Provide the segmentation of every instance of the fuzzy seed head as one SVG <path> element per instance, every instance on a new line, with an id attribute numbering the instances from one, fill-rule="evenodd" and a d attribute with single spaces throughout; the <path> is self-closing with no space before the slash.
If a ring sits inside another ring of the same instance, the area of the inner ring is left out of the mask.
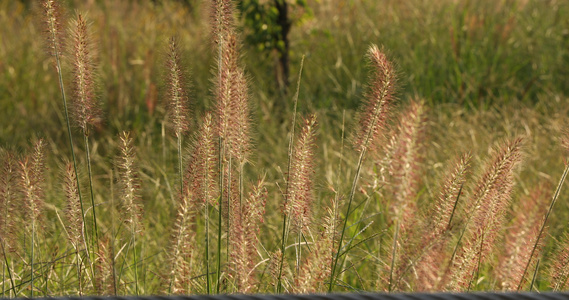
<path id="1" fill-rule="evenodd" d="M 453 289 L 466 290 L 472 282 L 479 266 L 478 261 L 484 262 L 494 248 L 496 239 L 504 222 L 507 209 L 509 205 L 514 184 L 514 169 L 521 161 L 521 149 L 522 139 L 518 138 L 506 143 L 496 151 L 491 160 L 487 163 L 485 172 L 479 180 L 469 204 L 474 209 L 468 210 L 472 219 L 468 224 L 464 245 L 462 246 L 454 265 L 451 285 Z"/>
<path id="2" fill-rule="evenodd" d="M 6 152 L 1 161 L 0 178 L 0 242 L 4 243 L 7 251 L 13 251 L 16 246 L 14 242 L 15 241 L 17 209 L 17 189 L 15 188 L 17 185 L 17 165 L 15 155 L 10 152 Z"/>
<path id="3" fill-rule="evenodd" d="M 426 110 L 422 101 L 414 101 L 402 115 L 397 131 L 397 135 L 394 139 L 395 143 L 391 145 L 391 162 L 389 167 L 389 171 L 392 177 L 392 188 L 395 199 L 393 209 L 397 214 L 401 211 L 407 216 L 414 211 L 415 201 L 419 190 L 421 174 L 421 168 L 425 150 L 426 122 Z"/>
<path id="4" fill-rule="evenodd" d="M 211 113 L 206 113 L 203 119 L 201 126 L 198 130 L 193 142 L 193 152 L 186 168 L 184 188 L 185 186 L 184 197 L 191 199 L 197 203 L 202 205 L 206 203 L 213 205 L 215 204 L 217 187 L 216 180 L 217 176 L 216 172 L 217 166 L 217 150 L 215 140 L 214 126 Z"/>
<path id="5" fill-rule="evenodd" d="M 435 239 L 445 231 L 450 228 L 450 222 L 456 206 L 456 202 L 460 196 L 461 191 L 466 180 L 466 177 L 470 168 L 471 154 L 467 153 L 460 156 L 455 164 L 455 166 L 451 173 L 446 176 L 438 198 L 436 203 L 434 206 L 434 219 L 433 224 L 432 239 Z"/>
<path id="6" fill-rule="evenodd" d="M 190 290 L 191 265 L 194 254 L 195 232 L 193 225 L 195 217 L 196 207 L 191 203 L 191 197 L 182 197 L 179 204 L 177 214 L 172 233 L 172 240 L 170 256 L 171 270 L 169 275 L 170 281 L 169 285 L 171 294 L 189 294 L 193 291 Z"/>
<path id="7" fill-rule="evenodd" d="M 313 184 L 312 180 L 315 164 L 314 160 L 317 123 L 315 115 L 310 115 L 304 119 L 302 129 L 294 149 L 289 177 L 288 190 L 287 198 L 285 204 L 284 211 L 289 216 L 291 224 L 293 230 L 299 230 L 306 234 L 312 218 L 311 212 L 311 208 L 313 200 Z"/>
<path id="8" fill-rule="evenodd" d="M 216 106 L 218 122 L 218 134 L 227 146 L 228 154 L 242 162 L 246 160 L 250 145 L 249 139 L 250 127 L 249 97 L 248 84 L 246 77 L 243 71 L 239 66 L 239 44 L 236 37 L 233 33 L 232 35 L 227 36 L 227 42 L 223 48 L 222 61 L 219 71 L 219 75 L 216 87 L 216 94 L 217 102 Z"/>
<path id="9" fill-rule="evenodd" d="M 234 31 L 234 4 L 233 0 L 211 0 L 211 25 L 212 37 L 215 43 L 219 44 L 223 44 L 226 37 Z"/>
<path id="10" fill-rule="evenodd" d="M 322 221 L 323 228 L 322 232 L 312 247 L 310 253 L 305 262 L 300 269 L 300 272 L 296 279 L 295 286 L 295 292 L 303 294 L 312 293 L 321 293 L 326 292 L 325 288 L 328 286 L 325 283 L 329 278 L 331 271 L 330 267 L 335 254 L 335 249 L 334 245 L 338 235 L 337 228 L 339 217 L 336 209 L 337 203 L 333 200 L 330 206 L 326 208 L 326 214 Z"/>
<path id="11" fill-rule="evenodd" d="M 138 172 L 136 164 L 135 151 L 133 145 L 133 140 L 129 132 L 122 132 L 119 137 L 119 142 L 120 154 L 118 160 L 119 177 L 121 190 L 121 193 L 125 218 L 125 222 L 131 226 L 131 231 L 134 233 L 142 233 L 143 228 L 142 221 L 143 208 L 140 197 L 140 184 Z"/>
<path id="12" fill-rule="evenodd" d="M 231 249 L 230 260 L 230 275 L 234 280 L 239 292 L 246 293 L 250 293 L 254 287 L 255 283 L 254 268 L 258 261 L 257 247 L 258 243 L 258 237 L 260 225 L 263 221 L 263 217 L 265 210 L 265 206 L 268 194 L 263 180 L 259 180 L 256 185 L 253 185 L 248 197 L 240 208 L 239 198 L 235 197 L 233 201 L 231 217 L 231 224 L 230 245 Z"/>
<path id="13" fill-rule="evenodd" d="M 69 240 L 75 249 L 78 249 L 83 238 L 83 225 L 80 198 L 79 199 L 78 189 L 75 171 L 72 163 L 67 163 L 65 167 L 64 188 L 67 201 L 66 213 L 67 221 L 67 231 Z"/>
<path id="14" fill-rule="evenodd" d="M 178 41 L 173 36 L 169 42 L 168 56 L 167 61 L 167 85 L 168 93 L 167 97 L 168 101 L 168 111 L 169 125 L 176 136 L 180 136 L 189 130 L 189 101 L 187 91 L 185 85 L 186 75 L 182 66 Z"/>
<path id="15" fill-rule="evenodd" d="M 94 85 L 94 72 L 93 59 L 91 51 L 93 47 L 90 38 L 85 18 L 79 13 L 77 19 L 74 23 L 73 35 L 74 39 L 73 60 L 73 84 L 74 100 L 72 103 L 72 111 L 74 115 L 74 120 L 77 126 L 82 130 L 85 135 L 89 135 L 89 126 L 97 125 L 100 120 L 100 113 L 97 106 Z"/>
<path id="16" fill-rule="evenodd" d="M 53 56 L 60 56 L 64 48 L 64 38 L 65 36 L 62 23 L 62 10 L 59 1 L 53 0 L 47 0 L 42 3 L 45 28 L 45 32 L 47 39 L 49 54 Z"/>
<path id="17" fill-rule="evenodd" d="M 40 139 L 36 143 L 31 154 L 28 155 L 21 159 L 19 163 L 21 196 L 23 196 L 24 206 L 24 214 L 27 219 L 30 220 L 29 224 L 37 224 L 40 219 L 44 204 L 44 192 L 43 187 L 45 180 L 44 181 L 45 161 L 45 148 L 46 144 L 44 140 Z"/>
<path id="18" fill-rule="evenodd" d="M 546 213 L 547 203 L 551 198 L 551 188 L 546 184 L 538 185 L 531 189 L 529 195 L 524 195 L 519 201 L 514 213 L 515 218 L 507 231 L 505 232 L 504 245 L 501 258 L 497 270 L 497 278 L 500 285 L 503 290 L 515 291 L 520 284 L 525 285 L 531 276 L 529 274 L 534 268 L 543 247 L 543 235 L 538 238 L 543 219 L 542 218 Z"/>
<path id="19" fill-rule="evenodd" d="M 97 270 L 95 280 L 97 288 L 97 291 L 103 295 L 116 295 L 117 291 L 115 281 L 115 277 L 114 254 L 112 251 L 112 242 L 109 237 L 105 236 L 98 241 L 98 249 L 95 266 L 97 267 Z"/>
<path id="20" fill-rule="evenodd" d="M 371 78 L 370 89 L 367 96 L 365 107 L 360 113 L 359 122 L 359 127 L 355 135 L 354 146 L 357 151 L 362 151 L 375 143 L 376 139 L 382 134 L 391 104 L 394 100 L 395 84 L 396 79 L 394 70 L 392 65 L 385 55 L 376 45 L 372 45 L 368 51 L 368 55 L 373 69 Z"/>
<path id="21" fill-rule="evenodd" d="M 554 258 L 550 264 L 548 272 L 549 277 L 550 287 L 555 291 L 565 290 L 569 280 L 569 235 L 566 231 L 561 238 L 552 256 Z"/>

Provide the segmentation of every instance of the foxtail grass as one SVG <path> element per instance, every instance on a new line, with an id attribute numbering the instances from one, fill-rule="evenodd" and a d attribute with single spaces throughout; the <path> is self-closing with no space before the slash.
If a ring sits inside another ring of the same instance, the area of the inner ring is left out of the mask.
<path id="1" fill-rule="evenodd" d="M 95 90 L 94 67 L 92 51 L 93 47 L 88 28 L 88 24 L 83 15 L 79 14 L 74 24 L 73 33 L 74 40 L 73 47 L 73 79 L 74 77 L 73 94 L 74 98 L 72 104 L 74 121 L 81 130 L 85 147 L 91 203 L 92 217 L 91 248 L 94 252 L 97 245 L 98 235 L 97 217 L 96 214 L 97 208 L 95 204 L 93 185 L 93 179 L 89 141 L 90 132 L 92 126 L 96 126 L 100 121 L 101 117 L 96 101 Z"/>
<path id="2" fill-rule="evenodd" d="M 499 263 L 496 276 L 501 288 L 508 291 L 519 291 L 522 287 L 528 283 L 531 278 L 531 269 L 535 268 L 541 252 L 544 246 L 541 227 L 543 215 L 547 222 L 547 217 L 546 212 L 548 207 L 547 201 L 552 198 L 552 194 L 547 184 L 540 183 L 532 188 L 527 195 L 521 196 L 513 212 L 515 217 L 504 237 L 504 246 L 503 256 L 498 259 Z"/>
<path id="3" fill-rule="evenodd" d="M 284 212 L 288 218 L 288 232 L 285 236 L 285 242 L 289 233 L 297 233 L 296 243 L 297 247 L 296 262 L 296 272 L 298 275 L 302 256 L 302 249 L 301 244 L 304 236 L 308 234 L 312 219 L 312 207 L 314 200 L 313 176 L 315 167 L 315 147 L 317 124 L 316 116 L 312 114 L 303 119 L 300 132 L 293 151 L 291 167 L 291 174 L 288 179 L 286 200 L 284 203 Z"/>
<path id="4" fill-rule="evenodd" d="M 167 75 L 167 95 L 169 126 L 174 133 L 177 140 L 178 158 L 178 166 L 180 186 L 180 194 L 184 193 L 183 170 L 183 165 L 182 146 L 183 136 L 189 129 L 189 103 L 188 94 L 186 86 L 186 74 L 181 63 L 179 44 L 176 38 L 172 37 L 169 41 L 168 46 L 168 55 L 166 65 Z"/>
<path id="5" fill-rule="evenodd" d="M 234 209 L 231 214 L 232 223 L 232 227 L 230 239 L 230 252 L 229 256 L 230 266 L 230 277 L 233 279 L 236 290 L 242 293 L 251 293 L 254 289 L 256 283 L 254 274 L 256 265 L 258 264 L 257 253 L 258 245 L 259 241 L 258 237 L 265 210 L 265 206 L 267 199 L 267 192 L 263 179 L 259 179 L 258 182 L 252 185 L 251 191 L 241 206 L 239 202 L 240 198 L 234 198 Z"/>
<path id="6" fill-rule="evenodd" d="M 231 182 L 231 178 L 225 178 L 226 174 L 230 174 L 231 166 L 226 165 L 230 159 L 228 146 L 230 143 L 232 126 L 231 119 L 231 115 L 234 111 L 231 109 L 232 101 L 234 97 L 233 81 L 237 66 L 237 50 L 234 45 L 228 46 L 228 39 L 231 35 L 235 40 L 234 15 L 234 5 L 233 0 L 213 0 L 212 2 L 210 23 L 212 40 L 216 43 L 217 49 L 217 74 L 215 92 L 216 100 L 217 134 L 219 141 L 219 189 L 218 218 L 217 251 L 216 282 L 216 292 L 219 293 L 221 288 L 221 263 L 222 231 L 223 208 L 224 194 L 229 196 L 232 192 L 224 190 L 232 188 L 230 185 L 225 187 L 225 182 Z M 210 284 L 208 275 L 207 288 L 209 294 L 210 292 Z M 227 199 L 227 207 L 229 208 L 229 199 Z"/>
<path id="7" fill-rule="evenodd" d="M 129 250 L 132 250 L 133 256 L 132 266 L 134 269 L 134 282 L 136 296 L 140 293 L 138 268 L 139 260 L 137 253 L 137 236 L 142 235 L 143 229 L 142 217 L 143 209 L 140 197 L 140 181 L 137 167 L 135 151 L 133 144 L 133 138 L 129 132 L 122 132 L 119 137 L 120 153 L 118 159 L 118 167 L 120 176 L 121 194 L 123 209 L 125 218 L 124 221 L 128 226 L 130 234 Z"/>
<path id="8" fill-rule="evenodd" d="M 415 267 L 418 280 L 417 286 L 420 291 L 433 290 L 438 283 L 436 280 L 440 275 L 441 267 L 445 258 L 442 252 L 449 242 L 449 231 L 451 231 L 453 222 L 456 215 L 459 201 L 463 192 L 463 189 L 466 182 L 466 178 L 470 171 L 470 166 L 472 157 L 470 153 L 466 153 L 459 156 L 454 163 L 453 167 L 445 177 L 442 184 L 438 197 L 432 205 L 425 221 L 425 225 L 424 230 L 420 231 L 421 238 L 419 244 L 417 245 L 415 257 L 407 264 L 406 270 L 403 271 L 396 283 L 397 287 L 402 279 L 411 268 Z"/>
<path id="9" fill-rule="evenodd" d="M 68 163 L 65 167 L 64 186 L 67 202 L 66 214 L 67 220 L 67 229 L 68 239 L 72 246 L 76 256 L 76 267 L 79 296 L 83 294 L 82 277 L 83 259 L 81 255 L 80 247 L 83 243 L 85 239 L 84 236 L 84 223 L 82 223 L 80 202 L 77 191 L 77 183 L 72 163 Z"/>
<path id="10" fill-rule="evenodd" d="M 47 43 L 49 54 L 54 57 L 55 66 L 58 78 L 59 87 L 61 94 L 65 116 L 67 131 L 74 169 L 76 176 L 77 186 L 81 207 L 83 222 L 85 222 L 85 209 L 83 205 L 83 201 L 78 174 L 78 167 L 73 140 L 70 117 L 62 72 L 62 56 L 65 46 L 65 31 L 63 27 L 63 10 L 58 0 L 47 0 L 43 2 L 45 34 L 46 32 Z"/>
<path id="11" fill-rule="evenodd" d="M 569 245 L 569 235 L 566 231 L 562 237 L 562 240 L 559 242 L 558 247 L 554 254 L 555 259 L 549 268 L 549 274 L 551 281 L 551 286 L 555 292 L 563 288 L 567 283 L 569 276 L 569 253 L 567 245 Z M 530 259 L 538 246 L 538 242 L 545 228 L 547 221 L 560 194 L 562 187 L 569 172 L 569 161 L 565 157 L 565 168 L 554 194 L 550 205 L 538 235 L 536 243 L 533 248 L 530 257 Z M 562 138 L 562 145 L 566 151 L 565 156 L 569 150 L 569 132 L 566 131 Z M 524 270 L 519 286 L 523 283 L 523 279 L 530 265 L 531 261 L 529 260 Z"/>
<path id="12" fill-rule="evenodd" d="M 336 271 L 342 250 L 344 237 L 351 212 L 351 208 L 356 192 L 362 166 L 364 162 L 366 153 L 369 147 L 373 145 L 377 138 L 382 134 L 391 104 L 394 99 L 394 91 L 396 78 L 392 64 L 388 61 L 386 56 L 376 45 L 372 45 L 368 50 L 368 54 L 373 70 L 370 86 L 370 90 L 365 107 L 360 116 L 359 127 L 355 135 L 354 146 L 356 150 L 360 154 L 350 192 L 347 200 L 348 202 L 336 253 L 331 266 L 331 272 L 328 291 L 331 292 L 336 280 Z"/>
<path id="13" fill-rule="evenodd" d="M 45 161 L 45 141 L 40 139 L 36 143 L 33 150 L 33 153 L 29 154 L 20 160 L 19 164 L 20 170 L 20 186 L 25 208 L 25 217 L 28 221 L 27 226 L 27 230 L 30 240 L 30 252 L 29 256 L 30 260 L 30 298 L 34 298 L 35 282 L 35 268 L 36 260 L 38 230 L 41 226 L 44 204 L 44 191 L 43 187 L 44 183 Z"/>
<path id="14" fill-rule="evenodd" d="M 452 269 L 451 283 L 448 287 L 457 290 L 470 290 L 478 277 L 481 265 L 492 251 L 496 239 L 502 226 L 507 208 L 509 204 L 514 183 L 513 179 L 515 167 L 521 162 L 521 152 L 522 138 L 516 138 L 506 143 L 497 149 L 492 160 L 488 162 L 485 171 L 479 180 L 467 206 L 470 216 L 467 222 L 465 238 Z"/>

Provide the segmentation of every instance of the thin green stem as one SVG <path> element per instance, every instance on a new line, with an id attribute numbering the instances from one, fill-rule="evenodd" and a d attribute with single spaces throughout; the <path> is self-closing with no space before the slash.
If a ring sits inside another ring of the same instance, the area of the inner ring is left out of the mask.
<path id="1" fill-rule="evenodd" d="M 217 280 L 216 285 L 216 293 L 218 294 L 220 293 L 221 265 L 221 252 L 222 230 L 222 205 L 223 197 L 220 197 L 220 200 L 218 204 L 219 215 L 218 216 L 218 236 L 217 253 L 217 257 L 216 276 Z"/>
<path id="2" fill-rule="evenodd" d="M 392 248 L 392 256 L 390 270 L 390 275 L 389 279 L 388 292 L 391 292 L 394 287 L 397 287 L 393 285 L 393 275 L 395 266 L 396 258 L 397 247 L 397 243 L 399 236 L 399 219 L 401 218 L 397 218 L 396 226 L 395 231 Z"/>
<path id="3" fill-rule="evenodd" d="M 82 278 L 81 273 L 82 275 L 81 268 L 81 259 L 79 251 L 76 245 L 75 247 L 75 251 L 77 259 L 76 267 L 77 271 L 78 281 L 78 290 L 79 296 L 81 296 L 83 295 L 82 288 Z"/>
<path id="4" fill-rule="evenodd" d="M 227 166 L 228 170 L 227 183 L 227 195 L 226 199 L 227 203 L 227 207 L 226 232 L 226 263 L 229 263 L 229 254 L 230 240 L 229 242 L 230 235 L 229 231 L 231 220 L 231 195 L 232 183 L 231 185 L 232 177 L 232 157 L 230 154 Z M 220 290 L 218 285 L 218 289 L 217 293 L 219 294 Z M 218 281 L 220 280 L 218 277 Z"/>
<path id="5" fill-rule="evenodd" d="M 14 294 L 15 297 L 16 295 L 15 286 L 14 281 L 9 264 L 7 257 L 7 253 L 6 253 L 4 240 L 1 237 L 0 239 L 0 246 L 1 244 L 4 260 L 5 266 L 5 270 L 7 270 L 11 285 L 11 288 Z M 4 297 L 4 293 L 3 291 L 3 295 Z"/>
<path id="6" fill-rule="evenodd" d="M 333 287 L 335 279 L 335 275 L 338 261 L 343 244 L 343 240 L 347 226 L 348 219 L 350 215 L 351 211 L 351 207 L 355 194 L 365 155 L 367 147 L 364 147 L 360 155 L 355 175 L 353 181 L 351 189 L 348 200 L 348 205 L 345 218 L 343 224 L 342 230 L 341 232 L 337 250 L 335 257 L 332 263 L 331 275 L 330 279 L 329 292 L 332 292 Z"/>
<path id="7" fill-rule="evenodd" d="M 136 233 L 133 225 L 132 232 L 132 239 L 133 257 L 135 281 L 135 292 L 137 296 L 139 295 L 139 291 L 138 274 L 138 264 L 136 248 Z"/>
<path id="8" fill-rule="evenodd" d="M 536 263 L 536 267 L 533 274 L 532 279 L 530 286 L 530 293 L 533 290 L 535 282 L 539 268 L 540 263 L 540 259 L 538 259 Z"/>
<path id="9" fill-rule="evenodd" d="M 219 191 L 220 193 L 218 207 L 219 207 L 218 226 L 218 234 L 217 257 L 217 263 L 216 276 L 217 280 L 216 285 L 216 290 L 218 294 L 220 290 L 221 264 L 221 245 L 222 223 L 222 208 L 224 180 L 224 164 L 225 154 L 224 139 L 220 135 L 219 140 L 219 169 L 220 187 Z M 218 34 L 219 41 L 218 46 L 218 81 L 221 85 L 222 77 L 222 56 L 224 44 L 224 37 L 221 31 Z M 207 274 L 208 280 L 208 294 L 210 293 L 209 288 L 209 273 Z M 221 118 L 221 114 L 219 117 Z"/>
<path id="10" fill-rule="evenodd" d="M 300 86 L 302 75 L 305 56 L 304 54 L 301 61 L 297 83 L 297 88 L 293 99 L 294 105 L 293 112 L 293 116 L 289 141 L 288 154 L 287 178 L 286 183 L 285 196 L 285 208 L 288 201 L 288 193 L 290 177 L 290 172 L 292 165 L 293 152 L 296 121 Z M 283 225 L 281 249 L 281 256 L 279 264 L 279 269 L 277 279 L 277 293 L 282 293 L 282 274 L 285 255 L 286 242 L 288 237 L 288 216 L 286 211 L 283 216 Z"/>
<path id="11" fill-rule="evenodd" d="M 209 199 L 206 199 L 206 202 L 204 207 L 205 223 L 205 256 L 206 278 L 206 287 L 207 293 L 209 296 L 210 292 L 210 283 L 209 256 Z"/>
<path id="12" fill-rule="evenodd" d="M 31 274 L 30 272 L 31 278 L 31 283 L 30 294 L 30 298 L 32 298 L 34 297 L 33 293 L 34 289 L 34 251 L 35 245 L 34 247 L 35 239 L 34 241 L 35 231 L 35 220 L 32 220 L 32 224 L 31 241 L 31 255 L 30 259 L 31 265 L 30 263 L 31 269 Z"/>
<path id="13" fill-rule="evenodd" d="M 225 145 L 224 141 L 222 137 L 219 138 L 220 150 L 219 155 L 220 163 L 219 161 L 220 167 L 219 166 L 220 176 L 220 193 L 218 205 L 218 219 L 217 256 L 217 261 L 216 276 L 217 280 L 216 285 L 216 293 L 218 294 L 220 293 L 221 265 L 221 254 L 222 232 L 222 206 L 224 190 L 224 176 L 225 166 L 224 162 L 225 156 Z"/>
<path id="14" fill-rule="evenodd" d="M 94 191 L 93 187 L 91 161 L 90 149 L 88 141 L 88 135 L 85 133 L 83 136 L 85 145 L 88 170 L 89 186 L 90 190 L 90 194 L 92 209 L 92 216 L 93 226 L 91 240 L 92 246 L 91 244 L 92 249 L 96 249 L 96 242 L 98 239 L 98 230 L 96 212 L 96 207 L 94 197 Z"/>
<path id="15" fill-rule="evenodd" d="M 180 186 L 180 195 L 183 195 L 184 191 L 183 172 L 183 166 L 182 147 L 182 136 L 181 132 L 177 132 L 179 133 L 176 133 L 177 138 L 178 154 L 178 162 Z"/>

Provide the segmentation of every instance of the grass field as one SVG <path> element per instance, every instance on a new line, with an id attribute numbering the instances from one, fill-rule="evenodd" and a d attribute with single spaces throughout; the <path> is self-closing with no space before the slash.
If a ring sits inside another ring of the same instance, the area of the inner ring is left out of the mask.
<path id="1" fill-rule="evenodd" d="M 0 1 L 0 163 L 0 236 L 2 264 L 2 297 L 103 294 L 260 293 L 295 293 L 365 291 L 565 290 L 569 275 L 568 192 L 558 184 L 567 173 L 569 94 L 569 3 L 562 1 L 413 1 L 308 0 L 312 13 L 293 25 L 291 33 L 291 87 L 280 91 L 275 79 L 274 55 L 239 41 L 249 31 L 220 8 L 230 2 L 218 2 L 218 24 L 209 18 L 211 1 L 116 1 L 63 1 L 58 16 L 61 27 L 50 29 L 42 4 L 31 1 Z M 72 151 L 58 72 L 56 52 L 61 55 L 61 79 L 71 115 Z M 64 46 L 54 51 L 60 36 L 66 37 Z"/>

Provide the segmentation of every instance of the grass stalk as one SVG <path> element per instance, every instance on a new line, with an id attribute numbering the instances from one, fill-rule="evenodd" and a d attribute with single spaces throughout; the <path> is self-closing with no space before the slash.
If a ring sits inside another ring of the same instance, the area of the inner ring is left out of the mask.
<path id="1" fill-rule="evenodd" d="M 331 293 L 335 282 L 336 268 L 340 257 L 343 244 L 343 240 L 347 226 L 348 220 L 351 213 L 351 208 L 355 195 L 362 166 L 369 146 L 372 142 L 379 134 L 379 130 L 383 127 L 389 106 L 390 102 L 392 101 L 393 87 L 395 80 L 391 64 L 375 44 L 368 49 L 368 55 L 374 68 L 375 77 L 372 83 L 366 110 L 361 120 L 361 129 L 357 133 L 357 139 L 355 145 L 360 152 L 355 174 L 348 199 L 348 205 L 341 232 L 336 254 L 332 261 L 329 286 L 329 291 Z"/>
<path id="2" fill-rule="evenodd" d="M 88 171 L 88 176 L 90 192 L 90 197 L 92 208 L 92 219 L 93 225 L 91 237 L 91 249 L 93 249 L 93 256 L 95 252 L 97 247 L 97 242 L 99 238 L 98 235 L 98 231 L 96 211 L 96 207 L 94 197 L 94 193 L 92 176 L 91 159 L 90 148 L 88 140 L 88 134 L 84 131 L 84 141 L 86 152 L 86 156 Z"/>
<path id="3" fill-rule="evenodd" d="M 300 65 L 296 91 L 293 100 L 294 105 L 293 110 L 292 122 L 290 135 L 289 139 L 288 156 L 287 177 L 285 193 L 285 206 L 288 200 L 288 193 L 290 177 L 290 172 L 292 164 L 293 151 L 294 147 L 294 139 L 296 122 L 299 93 L 302 75 L 304 64 L 305 57 L 303 54 Z M 286 243 L 288 235 L 288 217 L 286 213 L 283 216 L 283 223 L 282 227 L 283 229 L 281 239 L 281 258 L 279 263 L 279 267 L 277 278 L 277 293 L 282 293 L 282 274 L 285 255 Z"/>
<path id="4" fill-rule="evenodd" d="M 9 280 L 10 280 L 11 288 L 13 292 L 14 296 L 16 296 L 16 293 L 14 279 L 11 270 L 9 266 L 9 262 L 7 256 L 4 240 L 1 237 L 0 239 L 0 246 L 1 244 L 4 259 L 5 267 L 3 272 L 5 272 L 7 269 Z M 3 285 L 3 297 L 5 297 L 5 293 L 4 282 Z"/>
<path id="5" fill-rule="evenodd" d="M 219 211 L 218 218 L 218 223 L 217 254 L 216 275 L 216 293 L 219 294 L 220 292 L 221 267 L 221 263 L 222 231 L 222 208 L 223 194 L 221 194 L 219 199 L 218 210 Z"/>
<path id="6" fill-rule="evenodd" d="M 224 163 L 225 155 L 225 143 L 223 137 L 219 137 L 219 144 L 220 150 L 219 155 L 220 189 L 219 193 L 218 210 L 218 228 L 217 245 L 216 278 L 216 293 L 219 294 L 220 292 L 221 266 L 222 228 L 222 216 L 223 204 L 222 206 L 224 191 L 224 182 L 225 178 L 224 177 L 226 164 Z"/>
<path id="7" fill-rule="evenodd" d="M 395 225 L 395 232 L 393 240 L 392 251 L 391 256 L 392 256 L 390 268 L 389 283 L 388 288 L 388 292 L 392 292 L 393 288 L 397 286 L 395 285 L 394 287 L 393 282 L 393 275 L 395 266 L 397 249 L 399 234 L 399 229 L 400 225 L 399 222 L 400 218 L 397 218 L 397 221 Z"/>
<path id="8" fill-rule="evenodd" d="M 132 232 L 132 238 L 133 258 L 134 269 L 135 285 L 135 291 L 137 297 L 139 295 L 139 291 L 138 272 L 138 260 L 136 248 L 136 234 L 134 226 L 133 225 Z"/>
<path id="9" fill-rule="evenodd" d="M 34 240 L 35 234 L 35 220 L 32 220 L 31 242 L 30 267 L 31 267 L 30 276 L 31 276 L 30 283 L 31 286 L 30 291 L 30 298 L 34 298 L 34 263 L 35 263 L 34 259 L 35 239 Z"/>
<path id="10" fill-rule="evenodd" d="M 335 279 L 335 275 L 338 261 L 339 259 L 343 244 L 343 239 L 346 231 L 348 219 L 351 213 L 351 207 L 355 194 L 365 155 L 367 148 L 364 147 L 361 152 L 359 158 L 355 176 L 353 180 L 351 190 L 348 199 L 348 204 L 343 224 L 341 233 L 340 234 L 340 238 L 338 242 L 338 246 L 336 254 L 332 262 L 330 279 L 329 288 L 328 292 L 332 292 L 333 287 Z"/>
<path id="11" fill-rule="evenodd" d="M 210 292 L 210 281 L 209 254 L 209 222 L 210 224 L 209 215 L 209 202 L 207 199 L 204 206 L 205 226 L 205 262 L 206 274 L 205 272 L 206 280 L 206 287 L 207 293 L 209 296 Z"/>
<path id="12" fill-rule="evenodd" d="M 180 195 L 183 195 L 184 191 L 183 169 L 182 145 L 182 136 L 181 132 L 177 132 L 176 134 L 177 140 L 178 163 L 179 174 L 180 186 Z"/>
<path id="13" fill-rule="evenodd" d="M 60 53 L 61 49 L 58 48 L 58 43 L 53 42 L 54 52 L 56 67 L 58 78 L 59 87 L 61 94 L 66 122 L 66 125 L 72 158 L 77 180 L 77 185 L 79 197 L 81 201 L 81 208 L 83 217 L 84 219 L 84 210 L 82 200 L 82 195 L 80 189 L 79 178 L 77 168 L 77 163 L 74 146 L 72 133 L 66 96 L 62 73 Z M 50 29 L 50 34 L 53 41 L 57 41 L 57 29 Z"/>
<path id="14" fill-rule="evenodd" d="M 69 114 L 66 96 L 62 75 L 60 57 L 59 52 L 60 50 L 56 48 L 55 51 L 55 56 L 56 66 L 58 77 L 59 86 L 61 94 L 66 122 L 67 131 L 74 169 L 76 176 L 78 196 L 79 195 L 83 223 L 85 224 L 85 212 L 83 203 L 83 199 L 81 191 L 79 178 L 77 165 L 77 161 L 74 146 Z M 55 31 L 52 38 L 55 39 Z"/>

